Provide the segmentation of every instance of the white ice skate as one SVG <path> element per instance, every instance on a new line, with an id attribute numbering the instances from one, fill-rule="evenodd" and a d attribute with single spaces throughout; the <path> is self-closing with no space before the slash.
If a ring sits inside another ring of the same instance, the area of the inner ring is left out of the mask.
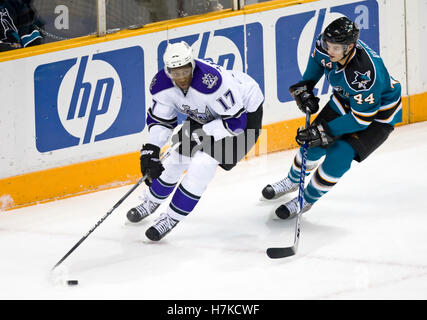
<path id="1" fill-rule="evenodd" d="M 146 234 L 147 238 L 148 238 L 153 241 L 159 241 L 177 225 L 179 221 L 172 218 L 166 213 L 163 213 L 155 220 L 155 224 L 148 229 L 147 230 L 145 234 Z"/>
<path id="2" fill-rule="evenodd" d="M 275 212 L 278 217 L 282 219 L 289 219 L 295 217 L 298 212 L 299 205 L 298 202 L 298 197 L 297 197 L 278 207 Z M 310 204 L 303 199 L 303 206 L 302 213 L 303 213 L 309 210 L 312 206 L 312 204 Z"/>
<path id="3" fill-rule="evenodd" d="M 127 214 L 127 219 L 131 222 L 136 223 L 142 220 L 154 212 L 158 208 L 160 204 L 158 203 L 152 202 L 148 197 L 146 193 L 143 193 L 145 194 L 141 197 L 142 203 L 134 208 L 130 209 Z"/>

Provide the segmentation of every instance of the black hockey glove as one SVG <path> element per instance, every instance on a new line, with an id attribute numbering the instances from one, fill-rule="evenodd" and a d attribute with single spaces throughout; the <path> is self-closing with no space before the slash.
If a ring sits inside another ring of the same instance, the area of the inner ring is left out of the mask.
<path id="1" fill-rule="evenodd" d="M 319 103 L 318 105 L 320 99 L 313 94 L 313 90 L 315 83 L 312 81 L 302 81 L 298 83 L 293 85 L 289 89 L 290 93 L 296 101 L 297 105 L 302 112 L 306 113 L 306 109 L 308 108 L 311 114 L 316 113 L 319 109 Z"/>
<path id="2" fill-rule="evenodd" d="M 298 128 L 297 133 L 296 140 L 299 145 L 303 146 L 306 141 L 309 148 L 320 146 L 326 148 L 335 141 L 332 135 L 326 122 L 322 121 L 318 124 L 312 125 L 304 129 L 303 127 Z"/>
<path id="3" fill-rule="evenodd" d="M 155 179 L 159 177 L 164 169 L 162 164 L 159 159 L 160 147 L 150 144 L 145 144 L 141 150 L 140 163 L 141 167 L 141 171 L 143 175 L 147 174 L 149 176 L 145 180 L 146 185 L 149 186 L 151 185 L 153 179 Z"/>

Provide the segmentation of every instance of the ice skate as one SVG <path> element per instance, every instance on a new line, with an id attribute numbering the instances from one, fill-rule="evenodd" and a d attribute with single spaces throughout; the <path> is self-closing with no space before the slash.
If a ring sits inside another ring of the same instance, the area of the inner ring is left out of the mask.
<path id="1" fill-rule="evenodd" d="M 297 197 L 278 207 L 275 212 L 278 217 L 282 219 L 290 219 L 294 217 L 295 217 L 298 212 L 298 208 L 299 206 L 298 201 L 298 197 Z M 309 210 L 312 206 L 312 204 L 310 204 L 303 199 L 303 206 L 302 213 L 303 213 Z"/>
<path id="2" fill-rule="evenodd" d="M 153 241 L 159 241 L 176 226 L 179 221 L 172 218 L 166 213 L 162 213 L 159 217 L 160 218 L 156 219 L 155 224 L 148 229 L 147 230 L 145 234 L 146 234 L 147 238 L 148 238 Z"/>
<path id="3" fill-rule="evenodd" d="M 262 191 L 262 194 L 264 198 L 269 200 L 274 199 L 276 199 L 288 193 L 298 190 L 298 185 L 300 184 L 292 182 L 287 176 L 286 178 L 275 183 L 267 185 Z"/>
<path id="4" fill-rule="evenodd" d="M 127 218 L 130 222 L 135 223 L 136 223 L 142 220 L 154 212 L 158 208 L 160 204 L 158 203 L 152 202 L 148 197 L 146 193 L 140 198 L 143 202 L 139 205 L 134 208 L 130 209 L 127 213 Z"/>

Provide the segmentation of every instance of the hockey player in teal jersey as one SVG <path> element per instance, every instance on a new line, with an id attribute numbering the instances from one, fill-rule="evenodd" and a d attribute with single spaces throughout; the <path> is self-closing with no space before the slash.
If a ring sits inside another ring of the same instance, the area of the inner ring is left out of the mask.
<path id="1" fill-rule="evenodd" d="M 350 168 L 353 160 L 360 162 L 365 159 L 386 140 L 396 124 L 402 120 L 401 84 L 390 76 L 380 56 L 359 39 L 359 29 L 354 22 L 345 17 L 341 17 L 329 24 L 321 35 L 317 38 L 315 48 L 311 56 L 306 70 L 301 81 L 291 86 L 289 90 L 301 111 L 306 112 L 307 106 L 311 114 L 319 112 L 318 100 L 311 91 L 324 74 L 333 89 L 330 99 L 309 127 L 298 129 L 296 139 L 300 147 L 307 141 L 308 145 L 306 167 L 306 175 L 315 172 L 304 191 L 302 212 L 309 210 L 316 201 L 329 191 Z M 296 155 L 286 178 L 266 186 L 262 191 L 264 198 L 274 199 L 298 189 L 301 170 L 302 148 L 300 148 Z M 276 208 L 276 213 L 281 219 L 293 218 L 298 212 L 298 197 Z M 319 160 L 325 155 L 323 162 L 319 165 Z"/>

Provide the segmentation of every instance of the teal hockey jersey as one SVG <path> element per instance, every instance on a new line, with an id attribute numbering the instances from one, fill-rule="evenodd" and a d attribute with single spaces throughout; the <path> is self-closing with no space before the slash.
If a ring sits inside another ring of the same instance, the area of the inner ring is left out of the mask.
<path id="1" fill-rule="evenodd" d="M 354 49 L 343 66 L 335 62 L 331 62 L 327 53 L 321 46 L 319 36 L 302 80 L 311 80 L 317 83 L 324 74 L 333 89 L 329 104 L 341 116 L 327 123 L 333 136 L 337 136 L 366 129 L 374 121 L 394 125 L 402 120 L 401 84 L 390 76 L 380 56 L 359 39 Z"/>

